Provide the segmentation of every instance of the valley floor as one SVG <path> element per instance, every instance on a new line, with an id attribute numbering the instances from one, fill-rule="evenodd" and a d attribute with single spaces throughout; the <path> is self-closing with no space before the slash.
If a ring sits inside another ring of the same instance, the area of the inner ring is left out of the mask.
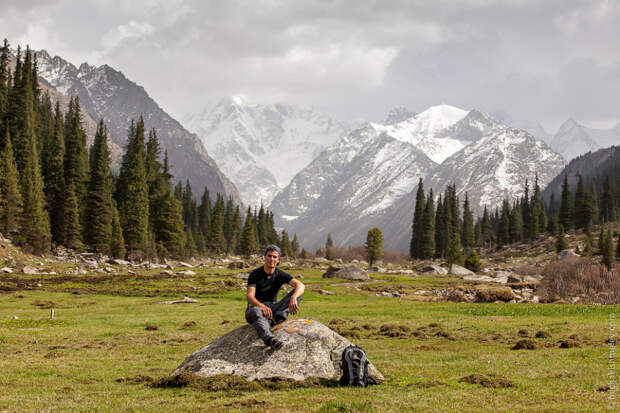
<path id="1" fill-rule="evenodd" d="M 352 288 L 344 281 L 321 279 L 321 270 L 296 268 L 287 271 L 301 276 L 307 287 L 300 316 L 315 319 L 335 329 L 366 350 L 371 361 L 386 376 L 386 383 L 368 388 L 315 387 L 281 390 L 244 391 L 233 389 L 209 391 L 195 387 L 152 388 L 150 381 L 164 378 L 194 351 L 242 324 L 245 305 L 244 285 L 231 270 L 201 268 L 193 276 L 164 277 L 154 270 L 135 277 L 107 277 L 88 274 L 60 281 L 54 276 L 35 276 L 0 296 L 0 411 L 94 411 L 98 412 L 137 411 L 393 412 L 413 411 L 532 412 L 614 411 L 618 408 L 617 371 L 613 338 L 620 306 L 539 304 L 421 302 L 374 295 L 365 290 Z M 433 278 L 399 277 L 386 280 L 386 274 L 370 274 L 379 283 L 395 283 L 423 288 L 450 284 L 453 280 L 444 275 Z M 162 302 L 190 294 L 198 303 L 169 305 Z M 520 340 L 535 349 L 512 350 Z M 332 296 L 315 293 L 318 288 L 336 293 Z M 474 384 L 460 380 L 470 375 Z M 52 306 L 56 315 L 49 319 Z"/>

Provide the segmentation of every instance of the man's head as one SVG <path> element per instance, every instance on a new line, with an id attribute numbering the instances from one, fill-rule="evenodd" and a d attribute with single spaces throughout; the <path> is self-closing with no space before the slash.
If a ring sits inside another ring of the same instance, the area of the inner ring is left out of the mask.
<path id="1" fill-rule="evenodd" d="M 264 256 L 265 260 L 265 269 L 267 270 L 271 269 L 272 271 L 278 265 L 280 261 L 281 251 L 279 247 L 275 245 L 270 245 L 266 247 Z"/>

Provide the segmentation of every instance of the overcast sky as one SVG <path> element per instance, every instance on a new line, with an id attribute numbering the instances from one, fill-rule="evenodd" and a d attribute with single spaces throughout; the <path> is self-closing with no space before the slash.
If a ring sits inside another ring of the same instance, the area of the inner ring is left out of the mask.
<path id="1" fill-rule="evenodd" d="M 551 133 L 569 116 L 589 126 L 608 127 L 620 122 L 620 0 L 536 0 L 392 1 L 248 0 L 244 1 L 166 0 L 0 0 L 0 35 L 8 38 L 12 46 L 29 44 L 33 49 L 45 49 L 74 63 L 109 64 L 146 89 L 165 110 L 178 117 L 187 112 L 200 110 L 206 103 L 223 96 L 243 95 L 251 102 L 262 103 L 281 102 L 313 105 L 343 119 L 360 118 L 380 121 L 393 106 L 403 106 L 418 112 L 441 102 L 469 109 L 476 108 L 492 113 L 501 109 L 516 119 L 540 121 Z"/>

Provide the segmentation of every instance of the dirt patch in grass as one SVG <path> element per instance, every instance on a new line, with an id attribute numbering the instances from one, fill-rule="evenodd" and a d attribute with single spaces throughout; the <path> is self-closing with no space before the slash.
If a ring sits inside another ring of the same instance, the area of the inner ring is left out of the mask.
<path id="1" fill-rule="evenodd" d="M 379 329 L 375 335 L 379 335 L 389 337 L 406 338 L 411 336 L 411 330 L 408 326 L 404 325 L 394 324 L 383 324 Z"/>
<path id="2" fill-rule="evenodd" d="M 472 384 L 478 384 L 484 387 L 491 388 L 505 388 L 514 387 L 514 384 L 505 378 L 494 375 L 484 375 L 477 373 L 475 373 L 468 376 L 463 377 L 457 381 Z"/>
<path id="3" fill-rule="evenodd" d="M 150 324 L 145 327 L 146 332 L 147 331 L 154 331 L 158 330 L 158 327 L 154 325 L 150 325 Z"/>
<path id="4" fill-rule="evenodd" d="M 408 386 L 414 387 L 423 388 L 429 388 L 447 386 L 449 385 L 445 383 L 438 380 L 427 380 L 429 381 L 425 381 L 412 383 Z"/>
<path id="5" fill-rule="evenodd" d="M 536 344 L 533 340 L 529 339 L 522 339 L 524 340 L 520 340 L 510 349 L 517 350 L 525 349 L 529 350 L 533 350 L 537 348 Z"/>
<path id="6" fill-rule="evenodd" d="M 197 326 L 197 323 L 194 321 L 188 321 L 183 324 L 181 328 L 184 329 L 191 329 Z"/>
<path id="7" fill-rule="evenodd" d="M 35 306 L 45 309 L 57 308 L 57 304 L 55 302 L 48 300 L 35 300 L 32 304 Z"/>
<path id="8" fill-rule="evenodd" d="M 151 383 L 155 380 L 153 378 L 147 375 L 142 375 L 141 374 L 131 377 L 124 377 L 116 379 L 116 382 L 121 383 L 139 384 L 140 383 Z"/>
<path id="9" fill-rule="evenodd" d="M 570 339 L 560 340 L 559 345 L 560 348 L 577 348 L 581 347 L 581 344 L 576 340 L 572 339 L 568 338 Z"/>
<path id="10" fill-rule="evenodd" d="M 541 330 L 537 332 L 535 336 L 537 338 L 551 338 L 552 336 L 549 331 L 543 330 Z"/>
<path id="11" fill-rule="evenodd" d="M 530 337 L 530 333 L 529 330 L 525 329 L 520 329 L 517 333 L 518 336 L 523 337 Z"/>
<path id="12" fill-rule="evenodd" d="M 221 391 L 232 392 L 249 392 L 265 390 L 284 390 L 300 388 L 305 388 L 334 387 L 338 386 L 338 382 L 334 380 L 315 378 L 311 378 L 301 381 L 283 378 L 272 378 L 249 381 L 242 377 L 224 374 L 208 377 L 203 377 L 191 372 L 185 371 L 177 375 L 156 380 L 152 382 L 151 386 L 157 388 L 168 388 L 191 387 L 202 391 L 215 392 Z"/>
<path id="13" fill-rule="evenodd" d="M 244 400 L 236 401 L 224 404 L 225 407 L 234 408 L 253 408 L 251 409 L 257 408 L 268 411 L 271 404 L 266 401 L 261 401 L 253 398 Z"/>

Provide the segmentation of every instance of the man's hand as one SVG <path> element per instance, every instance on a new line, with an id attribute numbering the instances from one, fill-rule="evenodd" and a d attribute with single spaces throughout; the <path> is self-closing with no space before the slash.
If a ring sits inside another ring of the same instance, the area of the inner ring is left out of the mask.
<path id="1" fill-rule="evenodd" d="M 299 311 L 299 306 L 297 302 L 297 298 L 293 296 L 292 295 L 289 305 L 289 313 L 294 315 L 295 314 Z"/>
<path id="2" fill-rule="evenodd" d="M 264 305 L 262 305 L 261 309 L 263 313 L 263 314 L 267 319 L 271 319 L 273 316 L 272 311 L 268 306 Z"/>

